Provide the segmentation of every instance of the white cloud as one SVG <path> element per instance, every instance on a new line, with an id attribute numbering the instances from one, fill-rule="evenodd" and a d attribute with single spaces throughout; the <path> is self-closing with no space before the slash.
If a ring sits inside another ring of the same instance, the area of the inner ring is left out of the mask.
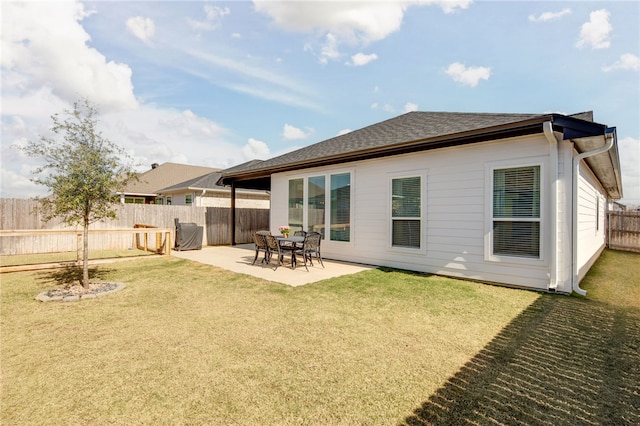
<path id="1" fill-rule="evenodd" d="M 341 55 L 338 49 L 338 43 L 339 45 L 337 38 L 332 34 L 330 33 L 326 35 L 325 42 L 321 49 L 320 58 L 320 62 L 324 64 L 328 63 L 328 59 L 338 59 Z"/>
<path id="2" fill-rule="evenodd" d="M 620 59 L 615 62 L 611 65 L 602 67 L 602 71 L 608 72 L 617 70 L 621 70 L 640 71 L 640 57 L 634 54 L 628 53 L 620 56 Z"/>
<path id="3" fill-rule="evenodd" d="M 488 80 L 491 75 L 491 68 L 485 67 L 466 67 L 463 63 L 456 62 L 449 65 L 445 72 L 448 75 L 452 77 L 454 81 L 473 87 L 477 86 L 480 80 Z"/>
<path id="4" fill-rule="evenodd" d="M 305 139 L 309 137 L 312 132 L 311 130 L 306 133 L 302 130 L 294 126 L 287 124 L 285 124 L 283 128 L 283 136 L 285 140 L 296 140 Z"/>
<path id="5" fill-rule="evenodd" d="M 538 16 L 532 15 L 529 16 L 529 21 L 536 22 L 544 22 L 557 19 L 569 14 L 572 12 L 570 8 L 565 8 L 558 12 L 546 12 L 542 13 Z"/>
<path id="6" fill-rule="evenodd" d="M 580 48 L 587 46 L 589 46 L 593 49 L 609 48 L 610 46 L 609 36 L 613 28 L 609 21 L 610 13 L 605 9 L 590 12 L 590 17 L 589 22 L 584 23 L 581 28 L 579 39 L 576 43 L 576 46 Z"/>
<path id="7" fill-rule="evenodd" d="M 370 107 L 372 110 L 376 110 L 380 109 L 386 112 L 392 113 L 395 112 L 395 108 L 390 104 L 385 104 L 381 106 L 381 105 L 377 103 L 373 103 Z"/>
<path id="8" fill-rule="evenodd" d="M 350 46 L 362 45 L 381 40 L 400 29 L 404 15 L 409 7 L 414 6 L 432 5 L 439 6 L 446 13 L 452 13 L 458 10 L 468 8 L 473 0 L 414 0 L 392 1 L 333 1 L 329 2 L 311 1 L 286 1 L 254 0 L 254 10 L 269 16 L 277 26 L 285 30 L 314 34 L 320 41 L 320 62 L 324 64 L 330 60 L 339 58 L 338 44 L 345 44 Z M 304 50 L 309 51 L 319 50 L 310 47 L 313 43 L 307 43 Z"/>
<path id="9" fill-rule="evenodd" d="M 146 18 L 139 16 L 129 18 L 126 22 L 126 26 L 129 31 L 135 36 L 147 44 L 150 44 L 151 40 L 155 33 L 155 25 L 153 20 L 149 18 Z"/>
<path id="10" fill-rule="evenodd" d="M 231 11 L 228 7 L 222 7 L 209 4 L 204 4 L 205 20 L 196 20 L 191 18 L 187 18 L 187 22 L 195 31 L 212 31 L 219 27 L 222 20 L 225 16 L 229 15 Z"/>
<path id="11" fill-rule="evenodd" d="M 205 4 L 204 8 L 206 15 L 207 20 L 212 21 L 219 21 L 225 16 L 230 14 L 230 9 L 227 7 L 222 7 L 209 4 Z"/>
<path id="12" fill-rule="evenodd" d="M 414 0 L 386 2 L 379 1 L 333 2 L 322 2 L 254 0 L 254 7 L 256 11 L 270 16 L 276 24 L 283 29 L 304 32 L 330 32 L 349 43 L 360 42 L 369 42 L 383 39 L 400 28 L 405 13 L 408 7 L 415 5 L 436 5 L 441 7 L 445 13 L 450 13 L 460 9 L 466 9 L 473 2 L 469 0 Z"/>
<path id="13" fill-rule="evenodd" d="M 262 141 L 250 138 L 247 144 L 243 146 L 242 150 L 245 160 L 249 161 L 255 159 L 265 159 L 269 158 L 270 154 L 270 150 L 266 143 Z"/>
<path id="14" fill-rule="evenodd" d="M 407 102 L 404 107 L 404 111 L 405 113 L 410 112 L 418 111 L 418 105 L 414 103 L 408 102 Z"/>
<path id="15" fill-rule="evenodd" d="M 622 176 L 624 202 L 631 205 L 640 205 L 640 140 L 630 137 L 626 137 L 617 141 L 618 145 L 621 163 L 620 165 Z"/>
<path id="16" fill-rule="evenodd" d="M 337 136 L 341 136 L 349 133 L 353 131 L 350 129 L 343 129 L 338 132 Z"/>
<path id="17" fill-rule="evenodd" d="M 242 149 L 226 140 L 227 131 L 216 123 L 189 110 L 164 109 L 139 103 L 134 96 L 129 65 L 110 62 L 96 49 L 88 47 L 89 36 L 81 25 L 82 19 L 87 16 L 81 3 L 63 2 L 22 3 L 11 2 L 2 4 L 2 81 L 2 137 L 0 141 L 0 154 L 1 196 L 23 198 L 46 194 L 46 188 L 30 183 L 31 173 L 40 160 L 28 157 L 16 147 L 50 134 L 51 115 L 71 109 L 74 101 L 85 96 L 99 108 L 99 128 L 105 137 L 122 147 L 146 171 L 151 163 L 175 162 L 225 168 L 244 160 Z"/>
<path id="18" fill-rule="evenodd" d="M 195 59 L 199 66 L 191 68 L 183 67 L 183 71 L 202 79 L 229 89 L 256 97 L 295 106 L 316 110 L 323 109 L 312 100 L 316 96 L 308 86 L 297 82 L 293 79 L 265 68 L 223 56 L 216 55 L 209 52 L 192 48 L 186 48 L 183 53 L 187 54 L 190 58 Z M 222 82 L 212 77 L 213 73 L 208 72 L 208 68 L 219 68 L 232 71 L 239 79 L 247 83 L 228 83 Z"/>
<path id="19" fill-rule="evenodd" d="M 0 49 L 2 53 L 0 60 L 3 70 L 2 74 L 3 104 L 6 96 L 27 96 L 31 93 L 48 87 L 52 95 L 70 103 L 81 97 L 86 97 L 106 108 L 134 108 L 138 105 L 134 95 L 131 79 L 132 71 L 128 65 L 106 60 L 105 56 L 87 45 L 90 39 L 80 22 L 88 15 L 81 3 L 67 2 L 7 2 L 2 4 L 3 26 Z"/>
<path id="20" fill-rule="evenodd" d="M 367 64 L 377 59 L 378 57 L 376 53 L 371 54 L 357 53 L 351 57 L 351 64 L 355 66 L 362 66 Z"/>

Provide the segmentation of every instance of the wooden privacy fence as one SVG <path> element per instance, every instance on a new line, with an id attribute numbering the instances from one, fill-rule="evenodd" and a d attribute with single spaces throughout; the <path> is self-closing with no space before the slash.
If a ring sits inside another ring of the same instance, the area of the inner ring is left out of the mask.
<path id="1" fill-rule="evenodd" d="M 78 261 L 82 259 L 83 241 L 82 243 L 83 231 L 67 229 L 53 229 L 49 230 L 38 229 L 34 230 L 0 230 L 3 251 L 3 255 L 66 252 L 76 251 Z M 106 241 L 104 237 L 125 236 L 129 242 L 128 247 L 133 247 L 135 241 L 136 248 L 147 251 L 152 251 L 158 254 L 170 255 L 172 230 L 168 228 L 136 228 L 132 229 L 113 229 L 89 230 L 89 246 L 90 250 L 105 249 L 98 243 Z M 144 243 L 139 243 L 142 234 Z M 47 251 L 42 249 L 48 247 Z"/>
<path id="2" fill-rule="evenodd" d="M 170 239 L 175 242 L 175 219 L 182 223 L 193 223 L 204 228 L 203 245 L 218 245 L 231 244 L 230 227 L 231 208 L 185 206 L 124 204 L 116 206 L 116 219 L 93 223 L 90 227 L 89 245 L 91 250 L 126 249 L 147 244 L 147 249 L 156 247 L 158 229 L 167 229 L 171 232 Z M 0 255 L 64 252 L 76 250 L 76 241 L 69 234 L 82 232 L 81 228 L 73 228 L 55 220 L 45 222 L 37 201 L 29 199 L 15 199 L 1 198 L 0 206 Z M 269 210 L 238 208 L 236 212 L 236 243 L 252 243 L 252 231 L 269 228 Z M 7 232 L 33 230 L 65 231 L 59 232 L 25 234 L 21 233 L 11 234 Z M 137 223 L 159 228 L 145 231 L 134 228 Z M 100 230 L 118 230 L 118 232 L 101 233 Z M 132 234 L 142 235 L 136 242 Z M 143 242 L 143 235 L 148 235 Z"/>
<path id="3" fill-rule="evenodd" d="M 608 213 L 608 225 L 607 234 L 608 247 L 612 249 L 637 252 L 640 253 L 640 211 L 612 211 Z"/>
<path id="4" fill-rule="evenodd" d="M 244 208 L 242 209 L 236 209 L 236 243 L 240 244 L 245 243 L 253 242 L 253 232 L 260 230 L 269 230 L 269 217 L 270 211 L 266 209 L 252 209 Z M 230 224 L 231 216 L 231 208 L 226 208 L 208 207 L 206 213 L 206 220 L 205 233 L 209 245 L 227 245 L 231 244 Z"/>

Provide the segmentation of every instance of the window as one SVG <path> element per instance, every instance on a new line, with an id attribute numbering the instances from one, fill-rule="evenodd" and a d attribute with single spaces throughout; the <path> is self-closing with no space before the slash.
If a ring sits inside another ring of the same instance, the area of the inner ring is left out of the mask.
<path id="1" fill-rule="evenodd" d="M 351 175 L 347 173 L 331 175 L 330 231 L 330 240 L 335 241 L 341 241 L 350 242 L 350 236 L 351 192 Z"/>
<path id="2" fill-rule="evenodd" d="M 304 178 L 289 179 L 288 212 L 288 224 L 292 230 L 304 230 L 321 233 L 323 239 L 346 242 L 351 241 L 351 173 L 342 173 L 338 174 L 311 176 Z"/>
<path id="3" fill-rule="evenodd" d="M 171 205 L 172 204 L 172 200 L 171 196 L 167 196 L 166 199 L 166 203 L 167 205 Z"/>
<path id="4" fill-rule="evenodd" d="M 421 248 L 421 178 L 418 176 L 412 177 L 392 178 L 391 205 L 392 226 L 391 233 L 391 243 L 393 247 Z"/>
<path id="5" fill-rule="evenodd" d="M 492 254 L 500 255 L 540 259 L 541 212 L 540 205 L 540 165 L 514 168 L 495 169 L 493 173 Z"/>
<path id="6" fill-rule="evenodd" d="M 143 204 L 145 203 L 145 199 L 142 197 L 125 197 L 123 201 L 127 204 L 131 203 L 136 204 Z"/>
<path id="7" fill-rule="evenodd" d="M 304 190 L 304 181 L 301 177 L 300 179 L 295 179 L 289 180 L 288 219 L 288 224 L 292 230 L 292 231 L 303 230 L 303 212 L 304 202 L 303 204 L 304 196 L 303 192 Z"/>
<path id="8" fill-rule="evenodd" d="M 187 194 L 185 197 L 185 205 L 190 206 L 191 206 L 193 202 L 192 195 L 193 194 Z"/>
<path id="9" fill-rule="evenodd" d="M 307 227 L 307 231 L 312 232 L 319 232 L 325 237 L 325 206 L 326 202 L 325 197 L 325 176 L 308 177 L 307 194 L 308 216 Z"/>
<path id="10" fill-rule="evenodd" d="M 155 200 L 155 204 L 158 205 L 163 205 L 163 198 L 159 197 L 158 196 Z"/>

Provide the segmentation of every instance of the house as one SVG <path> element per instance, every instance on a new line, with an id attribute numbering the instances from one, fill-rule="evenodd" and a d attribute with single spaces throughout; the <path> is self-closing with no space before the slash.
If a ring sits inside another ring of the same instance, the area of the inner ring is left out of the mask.
<path id="1" fill-rule="evenodd" d="M 166 200 L 172 200 L 173 204 L 179 204 L 192 205 L 204 207 L 231 207 L 231 192 L 229 188 L 218 184 L 217 183 L 221 176 L 220 170 L 185 181 L 157 191 L 159 198 Z M 267 191 L 251 189 L 240 190 L 235 192 L 236 204 L 236 208 L 246 208 L 269 209 L 270 205 L 270 197 Z"/>
<path id="2" fill-rule="evenodd" d="M 254 162 L 223 171 L 219 184 L 271 191 L 271 230 L 286 223 L 294 228 L 321 232 L 323 257 L 456 277 L 550 292 L 585 294 L 578 284 L 605 247 L 605 213 L 609 203 L 623 196 L 615 128 L 594 122 L 592 112 L 571 115 L 557 114 L 520 114 L 411 112 L 262 162 Z"/>
<path id="3" fill-rule="evenodd" d="M 151 165 L 151 169 L 138 175 L 138 181 L 130 182 L 123 192 L 119 193 L 121 203 L 150 204 L 166 204 L 189 205 L 193 204 L 193 198 L 190 199 L 186 194 L 180 194 L 174 198 L 171 195 L 167 196 L 161 196 L 158 192 L 159 190 L 182 182 L 209 174 L 221 170 L 216 168 L 167 162 L 162 164 L 154 163 Z"/>

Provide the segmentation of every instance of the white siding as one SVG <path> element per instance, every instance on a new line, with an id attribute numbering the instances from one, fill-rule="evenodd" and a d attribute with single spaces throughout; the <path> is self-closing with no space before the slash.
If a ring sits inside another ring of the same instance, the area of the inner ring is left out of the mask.
<path id="1" fill-rule="evenodd" d="M 306 177 L 326 173 L 352 172 L 352 235 L 350 244 L 322 240 L 323 256 L 330 258 L 514 285 L 546 290 L 549 283 L 549 204 L 548 176 L 543 176 L 542 215 L 542 259 L 534 261 L 514 258 L 497 261 L 488 260 L 485 255 L 486 234 L 488 221 L 487 200 L 492 194 L 487 194 L 486 176 L 488 164 L 501 162 L 505 165 L 531 162 L 542 165 L 543 173 L 548 173 L 549 144 L 542 135 L 534 137 L 516 138 L 498 142 L 476 144 L 351 163 L 342 167 L 331 167 L 308 169 L 301 173 L 292 172 L 272 175 L 272 198 L 271 229 L 276 231 L 278 226 L 287 223 L 288 179 Z M 397 249 L 390 246 L 390 179 L 400 173 L 420 173 L 426 177 L 423 187 L 426 209 L 423 234 L 427 238 L 422 250 Z"/>
<path id="2" fill-rule="evenodd" d="M 244 194 L 236 192 L 236 201 L 235 203 L 237 208 L 249 208 L 268 209 L 270 206 L 270 202 L 267 195 L 262 196 L 258 196 L 251 194 Z M 230 193 L 215 193 L 211 194 L 207 194 L 204 196 L 198 196 L 195 204 L 204 207 L 218 207 L 229 208 L 231 205 Z"/>
<path id="3" fill-rule="evenodd" d="M 605 229 L 604 222 L 606 198 L 604 192 L 594 176 L 584 163 L 581 164 L 578 183 L 578 205 L 577 209 L 578 213 L 577 228 L 579 242 L 577 256 L 579 272 L 578 276 L 580 280 L 584 277 L 601 252 L 605 247 Z"/>

